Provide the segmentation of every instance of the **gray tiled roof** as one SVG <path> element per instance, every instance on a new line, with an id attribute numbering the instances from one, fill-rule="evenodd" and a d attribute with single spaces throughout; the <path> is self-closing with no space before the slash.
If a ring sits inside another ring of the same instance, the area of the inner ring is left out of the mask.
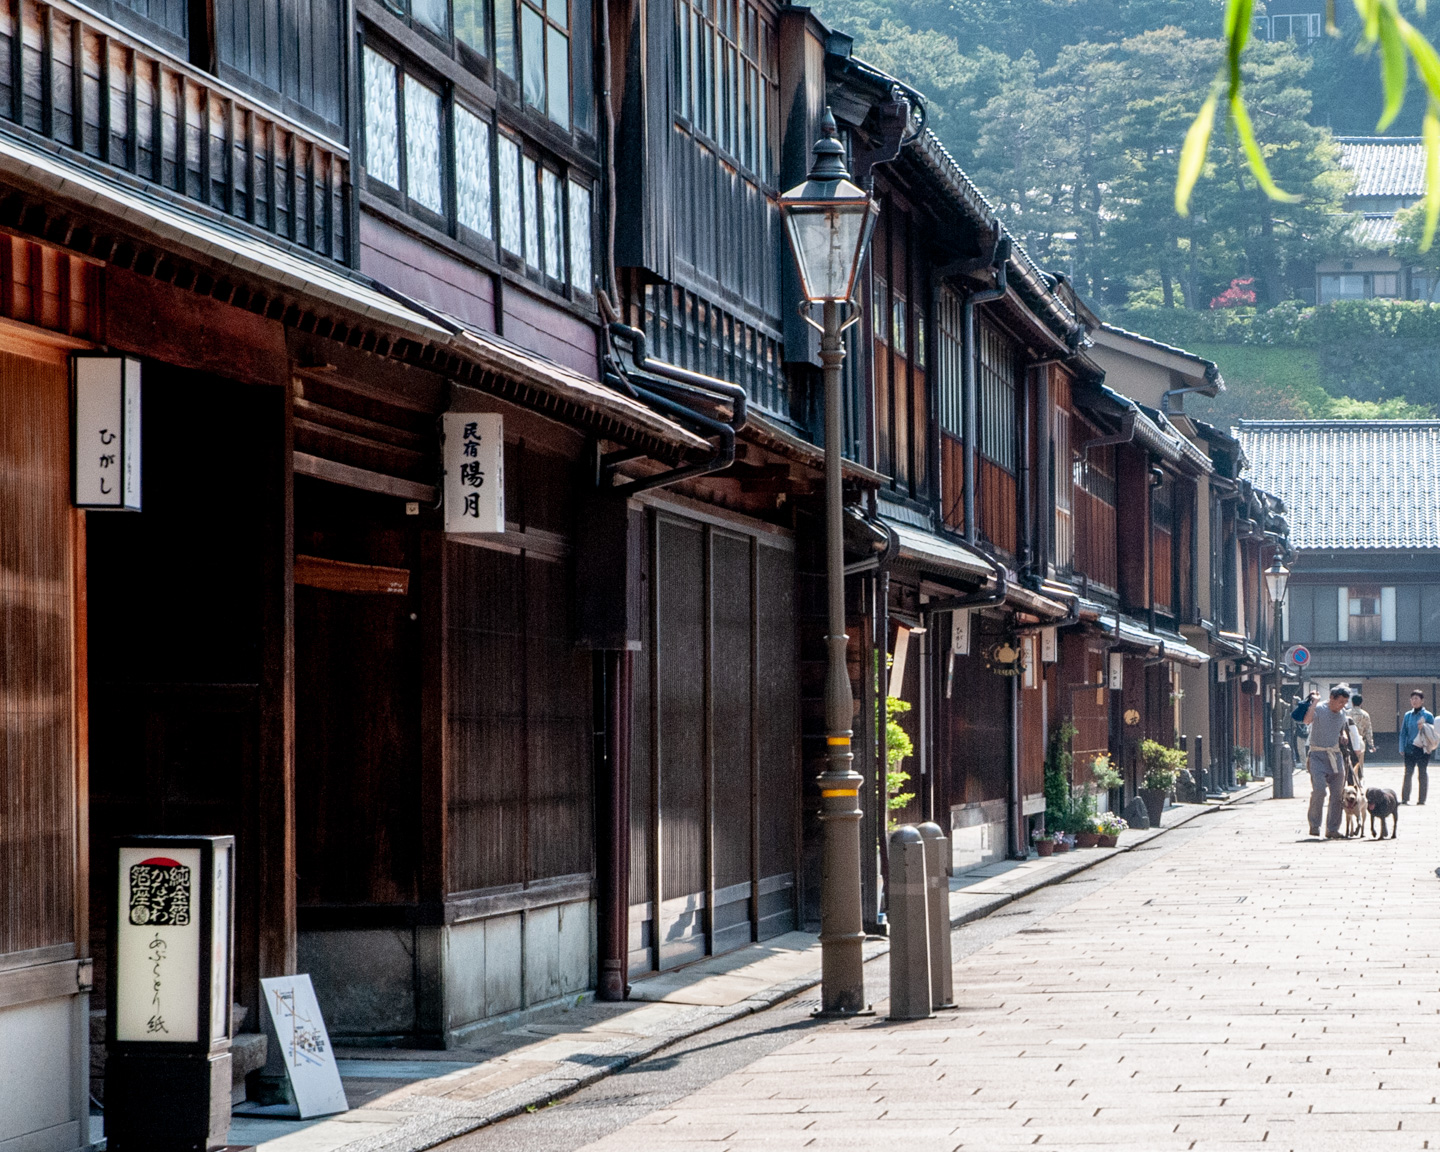
<path id="1" fill-rule="evenodd" d="M 1356 182 L 1352 196 L 1423 196 L 1425 187 L 1425 152 L 1423 142 L 1419 137 L 1341 137 L 1341 166 L 1355 172 Z"/>
<path id="2" fill-rule="evenodd" d="M 1281 497 L 1288 508 L 1292 545 L 1299 549 L 1440 549 L 1440 420 L 1350 421 L 1253 421 L 1240 421 L 1236 433 L 1251 464 L 1246 477 L 1261 488 Z"/>
<path id="3" fill-rule="evenodd" d="M 1398 226 L 1396 218 L 1393 214 L 1365 214 L 1355 224 L 1352 230 L 1352 235 L 1357 243 L 1370 246 L 1387 247 L 1395 243 L 1398 238 Z"/>

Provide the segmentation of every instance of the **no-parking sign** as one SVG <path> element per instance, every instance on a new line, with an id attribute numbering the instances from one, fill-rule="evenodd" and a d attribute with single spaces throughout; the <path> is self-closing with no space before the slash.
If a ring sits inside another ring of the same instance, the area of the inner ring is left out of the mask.
<path id="1" fill-rule="evenodd" d="M 1287 649 L 1284 656 L 1285 661 L 1299 668 L 1305 667 L 1311 659 L 1311 655 L 1307 647 L 1296 643 Z"/>

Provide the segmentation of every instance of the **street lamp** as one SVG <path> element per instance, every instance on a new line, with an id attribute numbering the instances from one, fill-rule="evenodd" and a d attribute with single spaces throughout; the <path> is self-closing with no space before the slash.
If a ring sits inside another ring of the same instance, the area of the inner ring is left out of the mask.
<path id="1" fill-rule="evenodd" d="M 1283 563 L 1278 549 L 1264 574 L 1267 590 L 1273 609 L 1271 644 L 1275 681 L 1272 714 L 1272 799 L 1293 798 L 1293 774 L 1282 770 L 1282 750 L 1284 735 L 1280 717 L 1281 711 L 1280 691 L 1282 682 L 1281 655 L 1282 608 L 1290 573 Z"/>
<path id="2" fill-rule="evenodd" d="M 814 147 L 815 162 L 805 182 L 781 195 L 780 202 L 800 279 L 806 320 L 822 332 L 820 352 L 824 385 L 825 514 L 828 612 L 827 633 L 828 663 L 825 696 L 827 747 L 826 768 L 819 778 L 823 832 L 823 872 L 821 901 L 822 1015 L 853 1015 L 864 1010 L 863 941 L 860 882 L 859 788 L 864 781 L 853 769 L 851 748 L 853 701 L 846 660 L 841 468 L 841 414 L 840 373 L 843 357 L 841 305 L 853 307 L 856 280 L 879 210 L 866 192 L 850 181 L 833 116 L 827 107 L 822 123 L 822 135 Z M 823 324 L 817 326 L 808 313 L 812 305 L 822 304 Z"/>

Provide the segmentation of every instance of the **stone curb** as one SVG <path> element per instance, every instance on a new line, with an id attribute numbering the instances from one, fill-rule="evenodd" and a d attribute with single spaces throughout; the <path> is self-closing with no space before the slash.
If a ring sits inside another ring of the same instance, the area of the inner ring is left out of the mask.
<path id="1" fill-rule="evenodd" d="M 785 981 L 734 1005 L 701 1009 L 678 1027 L 612 1055 L 592 1054 L 585 1061 L 565 1060 L 561 1069 L 495 1094 L 496 1100 L 479 1102 L 485 1111 L 469 1111 L 470 1105 L 432 1101 L 450 1115 L 416 1115 L 414 1124 L 403 1120 L 394 1131 L 362 1138 L 344 1145 L 337 1152 L 424 1152 L 456 1138 L 550 1104 L 644 1060 L 669 1047 L 713 1029 L 773 1007 L 821 984 L 818 972 Z M 1253 798 L 1270 789 L 1268 780 L 1215 803 L 1175 813 L 1172 821 L 1114 850 L 1095 852 L 1006 893 L 990 897 L 950 918 L 952 929 L 983 918 L 1033 892 L 1064 881 L 1122 853 L 1135 850 L 1167 832 L 1205 815 Z M 866 963 L 888 953 L 888 942 L 872 938 L 866 944 Z"/>

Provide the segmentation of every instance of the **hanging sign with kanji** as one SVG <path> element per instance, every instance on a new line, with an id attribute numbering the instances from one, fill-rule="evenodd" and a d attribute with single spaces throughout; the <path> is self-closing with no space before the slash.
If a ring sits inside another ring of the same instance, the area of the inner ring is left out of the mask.
<path id="1" fill-rule="evenodd" d="M 443 415 L 444 503 L 445 531 L 449 533 L 503 533 L 505 528 L 503 449 L 504 445 L 502 417 L 498 414 L 448 412 Z"/>

